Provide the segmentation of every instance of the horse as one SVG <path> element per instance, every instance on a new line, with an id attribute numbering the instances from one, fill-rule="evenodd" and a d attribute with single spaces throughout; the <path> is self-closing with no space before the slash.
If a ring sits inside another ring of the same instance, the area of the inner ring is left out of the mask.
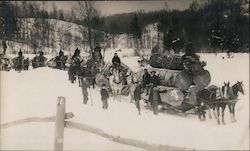
<path id="1" fill-rule="evenodd" d="M 217 118 L 217 116 L 215 112 L 215 108 L 214 104 L 216 103 L 216 99 L 219 97 L 217 91 L 221 90 L 217 87 L 218 86 L 212 85 L 208 87 L 197 92 L 197 101 L 198 115 L 200 120 L 202 120 L 201 117 L 202 115 L 204 119 L 206 118 L 205 114 L 205 110 L 208 109 L 209 118 L 211 119 L 212 118 L 210 110 L 211 108 L 213 109 L 214 117 Z M 220 92 L 219 95 L 221 95 Z"/>
<path id="2" fill-rule="evenodd" d="M 23 70 L 23 66 L 24 58 L 23 56 L 19 56 L 12 59 L 13 65 L 13 69 L 14 67 L 15 71 L 19 71 Z"/>
<path id="3" fill-rule="evenodd" d="M 203 104 L 208 108 L 209 112 L 209 117 L 211 118 L 210 108 L 212 108 L 213 109 L 215 118 L 217 118 L 217 123 L 220 124 L 220 108 L 221 110 L 221 115 L 222 123 L 225 124 L 224 116 L 224 112 L 227 105 L 229 106 L 229 110 L 231 115 L 231 120 L 232 122 L 236 122 L 234 111 L 237 97 L 238 97 L 238 92 L 240 92 L 244 95 L 243 84 L 244 83 L 237 81 L 236 85 L 235 83 L 231 88 L 229 82 L 227 83 L 224 82 L 224 85 L 221 89 L 216 86 L 213 85 L 205 89 L 201 90 L 197 93 L 197 103 L 198 109 L 201 108 L 203 108 L 201 112 L 202 112 L 203 117 L 205 118 L 205 114 Z M 216 116 L 215 109 L 217 110 L 217 114 Z M 199 117 L 200 119 L 200 114 Z"/>
<path id="4" fill-rule="evenodd" d="M 47 58 L 43 56 L 37 56 L 35 57 L 31 60 L 31 61 L 33 69 L 40 67 L 42 67 L 46 66 Z"/>
<path id="5" fill-rule="evenodd" d="M 117 97 L 120 102 L 121 100 L 121 91 L 123 87 L 122 80 L 123 76 L 122 78 L 122 73 L 116 68 L 114 68 L 112 72 L 112 74 L 109 78 L 110 84 L 111 89 L 113 93 L 113 98 L 115 101 Z"/>
<path id="6" fill-rule="evenodd" d="M 242 82 L 237 81 L 237 83 L 232 86 L 231 87 L 229 82 L 227 83 L 224 82 L 224 86 L 222 88 L 222 92 L 224 97 L 227 101 L 227 103 L 230 113 L 231 120 L 232 122 L 236 122 L 235 113 L 235 106 L 237 102 L 238 96 L 238 94 L 239 92 L 244 95 L 243 82 L 241 81 Z M 223 112 L 222 114 L 224 114 Z"/>

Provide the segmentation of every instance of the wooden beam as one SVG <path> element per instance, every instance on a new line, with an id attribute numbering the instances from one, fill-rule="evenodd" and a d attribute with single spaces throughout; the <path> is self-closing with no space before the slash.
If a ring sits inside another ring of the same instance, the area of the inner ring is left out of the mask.
<path id="1" fill-rule="evenodd" d="M 65 97 L 58 97 L 57 102 L 57 110 L 55 124 L 55 132 L 54 147 L 54 151 L 63 151 L 64 134 L 65 112 Z"/>

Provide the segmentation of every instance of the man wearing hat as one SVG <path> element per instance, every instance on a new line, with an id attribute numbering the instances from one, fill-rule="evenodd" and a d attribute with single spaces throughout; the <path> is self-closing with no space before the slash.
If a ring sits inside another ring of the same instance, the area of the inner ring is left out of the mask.
<path id="1" fill-rule="evenodd" d="M 151 78 L 150 74 L 149 74 L 147 69 L 144 69 L 144 72 L 142 82 L 142 89 L 143 87 L 146 91 L 146 95 L 148 95 L 150 80 L 151 82 Z"/>
<path id="2" fill-rule="evenodd" d="M 103 104 L 103 109 L 107 109 L 108 107 L 108 101 L 107 101 L 109 97 L 109 94 L 107 88 L 106 90 L 106 85 L 104 84 L 102 84 L 100 94 L 101 92 L 101 97 Z"/>
<path id="3" fill-rule="evenodd" d="M 120 67 L 121 62 L 119 56 L 118 57 L 117 53 L 114 53 L 114 58 L 113 56 L 112 62 L 114 67 Z"/>
<path id="4" fill-rule="evenodd" d="M 160 79 L 158 75 L 157 77 L 158 72 L 157 75 L 155 71 L 152 71 L 151 73 L 152 75 L 151 80 L 151 84 L 150 82 L 151 87 L 149 97 L 149 102 L 151 102 L 153 110 L 153 112 L 156 116 L 158 113 L 158 105 L 161 101 L 160 95 L 159 91 L 157 87 L 160 83 Z"/>
<path id="5" fill-rule="evenodd" d="M 83 104 L 87 104 L 88 98 L 88 91 L 87 90 L 89 86 L 88 85 L 86 77 L 84 77 L 81 84 L 83 97 Z"/>

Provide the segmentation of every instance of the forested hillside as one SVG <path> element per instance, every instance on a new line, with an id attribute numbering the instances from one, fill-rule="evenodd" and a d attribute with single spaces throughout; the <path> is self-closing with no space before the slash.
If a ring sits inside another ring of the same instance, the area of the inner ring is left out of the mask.
<path id="1" fill-rule="evenodd" d="M 190 41 L 194 43 L 198 51 L 201 50 L 210 52 L 227 51 L 229 50 L 234 52 L 245 51 L 249 51 L 249 0 L 208 0 L 204 2 L 194 1 L 188 9 L 182 11 L 178 10 L 172 10 L 167 7 L 162 10 L 150 12 L 145 12 L 141 11 L 132 13 L 118 14 L 107 16 L 102 16 L 94 7 L 94 3 L 90 5 L 94 11 L 89 17 L 82 15 L 87 10 L 75 9 L 70 12 L 59 11 L 54 4 L 52 12 L 46 11 L 46 2 L 41 2 L 41 4 L 30 2 L 4 1 L 0 3 L 1 18 L 0 35 L 0 40 L 5 41 L 16 41 L 22 43 L 28 44 L 35 52 L 39 49 L 46 47 L 53 49 L 69 49 L 68 46 L 82 47 L 85 46 L 85 49 L 92 49 L 97 41 L 106 47 L 118 48 L 122 39 L 125 47 L 140 49 L 151 49 L 156 46 L 165 50 L 173 49 L 179 51 L 183 49 L 186 42 Z M 58 30 L 57 23 L 61 21 L 69 22 L 67 26 L 75 25 L 74 29 L 71 27 L 61 26 Z M 80 28 L 76 31 L 80 34 L 74 35 L 76 28 Z M 61 35 L 54 35 L 57 31 Z M 154 25 L 156 28 L 148 28 Z M 29 24 L 32 19 L 32 26 Z M 152 37 L 152 32 L 156 33 Z M 80 6 L 82 2 L 78 2 Z"/>

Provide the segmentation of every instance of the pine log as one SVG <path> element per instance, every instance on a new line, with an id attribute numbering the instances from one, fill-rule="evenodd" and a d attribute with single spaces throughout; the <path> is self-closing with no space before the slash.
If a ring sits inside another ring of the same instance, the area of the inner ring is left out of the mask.
<path id="1" fill-rule="evenodd" d="M 207 86 L 208 86 L 211 81 L 211 77 L 209 72 L 206 70 L 200 70 L 202 71 L 198 72 L 197 73 L 193 75 L 193 83 L 201 89 L 206 87 Z"/>
<path id="2" fill-rule="evenodd" d="M 195 85 L 191 85 L 189 89 L 188 90 L 188 94 L 184 101 L 184 102 L 189 104 L 192 105 L 197 105 L 197 94 L 200 90 L 200 88 L 199 87 Z"/>
<path id="3" fill-rule="evenodd" d="M 183 68 L 183 61 L 181 56 L 179 55 L 173 55 L 167 54 L 169 55 L 164 55 L 162 58 L 162 67 L 166 69 L 178 70 L 182 70 Z"/>
<path id="4" fill-rule="evenodd" d="M 167 86 L 171 86 L 176 87 L 184 91 L 188 90 L 188 89 L 192 83 L 192 79 L 190 75 L 184 71 L 177 70 L 173 70 L 158 68 L 148 68 L 148 72 L 154 71 L 158 72 L 160 77 L 161 83 L 160 85 Z M 136 81 L 142 81 L 143 75 L 144 74 L 144 70 L 143 69 L 134 74 Z"/>
<path id="5" fill-rule="evenodd" d="M 156 87 L 159 89 L 161 100 L 164 103 L 166 103 L 172 106 L 176 107 L 182 104 L 183 100 L 184 100 L 184 96 L 183 92 L 179 89 L 175 87 L 158 86 Z M 149 99 L 149 95 L 145 95 L 145 93 L 143 93 L 142 96 L 143 99 L 150 101 Z"/>
<path id="6" fill-rule="evenodd" d="M 159 54 L 152 54 L 149 60 L 149 63 L 152 67 L 157 68 L 162 68 L 162 56 Z"/>

